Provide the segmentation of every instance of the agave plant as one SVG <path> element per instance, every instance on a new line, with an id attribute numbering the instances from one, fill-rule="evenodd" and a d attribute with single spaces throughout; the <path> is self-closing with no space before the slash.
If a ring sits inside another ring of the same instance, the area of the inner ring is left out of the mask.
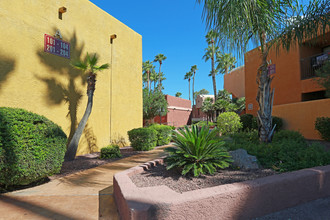
<path id="1" fill-rule="evenodd" d="M 212 174 L 216 171 L 216 167 L 223 168 L 227 168 L 232 161 L 228 152 L 223 146 L 224 142 L 220 141 L 216 138 L 217 132 L 216 130 L 209 131 L 209 127 L 205 126 L 200 129 L 195 125 L 193 125 L 190 130 L 186 125 L 185 128 L 174 133 L 172 138 L 176 147 L 177 148 L 167 148 L 164 150 L 170 154 L 165 160 L 168 170 L 177 167 L 182 168 L 182 175 L 186 175 L 187 173 L 192 172 L 195 177 L 204 174 Z"/>

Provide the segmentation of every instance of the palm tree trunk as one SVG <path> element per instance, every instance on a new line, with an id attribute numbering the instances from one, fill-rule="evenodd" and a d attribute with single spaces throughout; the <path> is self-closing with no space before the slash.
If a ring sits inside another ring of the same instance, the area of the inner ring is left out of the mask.
<path id="1" fill-rule="evenodd" d="M 192 103 L 194 107 L 194 81 L 195 77 L 195 73 L 194 71 L 193 79 L 192 90 L 193 98 L 192 102 L 193 101 Z"/>
<path id="2" fill-rule="evenodd" d="M 150 91 L 150 75 L 149 71 L 147 71 L 148 79 L 148 91 Z"/>
<path id="3" fill-rule="evenodd" d="M 159 88 L 159 91 L 161 91 L 161 64 L 160 62 L 159 71 L 159 86 L 158 84 Z"/>
<path id="4" fill-rule="evenodd" d="M 87 94 L 88 96 L 88 100 L 86 109 L 84 114 L 72 138 L 68 146 L 68 148 L 65 155 L 65 161 L 71 161 L 75 159 L 76 154 L 79 142 L 82 134 L 87 122 L 92 110 L 93 102 L 93 96 L 95 89 L 95 76 L 94 74 L 90 74 L 87 81 L 88 85 Z"/>
<path id="5" fill-rule="evenodd" d="M 191 100 L 190 91 L 190 79 L 188 79 L 189 85 L 189 100 Z"/>
<path id="6" fill-rule="evenodd" d="M 259 105 L 259 109 L 257 113 L 258 122 L 258 126 L 259 140 L 266 143 L 271 142 L 272 138 L 272 110 L 274 93 L 274 89 L 271 91 L 271 84 L 272 78 L 268 74 L 268 67 L 267 63 L 268 49 L 266 43 L 266 36 L 263 32 L 260 36 L 261 45 L 262 61 L 261 65 L 258 70 L 257 80 L 258 88 L 257 98 L 256 99 Z"/>

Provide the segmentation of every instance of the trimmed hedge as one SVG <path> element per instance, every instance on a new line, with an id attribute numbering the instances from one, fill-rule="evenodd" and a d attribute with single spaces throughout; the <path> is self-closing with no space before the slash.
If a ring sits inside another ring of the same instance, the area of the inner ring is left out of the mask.
<path id="1" fill-rule="evenodd" d="M 170 126 L 158 124 L 153 124 L 149 126 L 149 128 L 155 130 L 157 133 L 157 141 L 156 145 L 158 146 L 165 145 L 169 144 L 171 139 L 172 127 Z"/>
<path id="2" fill-rule="evenodd" d="M 322 139 L 327 140 L 325 141 L 330 141 L 330 118 L 328 117 L 318 117 L 315 122 L 315 128 L 319 133 Z"/>
<path id="3" fill-rule="evenodd" d="M 156 146 L 157 142 L 157 133 L 154 129 L 148 128 L 138 128 L 128 131 L 129 141 L 131 142 L 131 146 L 134 150 L 141 151 L 147 151 L 152 149 Z"/>
<path id="4" fill-rule="evenodd" d="M 67 137 L 60 127 L 51 121 L 44 117 L 27 111 L 22 109 L 0 107 L 0 185 L 8 186 L 15 185 L 26 185 L 44 178 L 59 172 L 63 162 L 66 149 Z"/>
<path id="5" fill-rule="evenodd" d="M 118 158 L 122 157 L 121 152 L 120 154 L 120 149 L 118 145 L 109 145 L 109 146 L 102 148 L 101 147 L 100 158 L 103 159 Z"/>

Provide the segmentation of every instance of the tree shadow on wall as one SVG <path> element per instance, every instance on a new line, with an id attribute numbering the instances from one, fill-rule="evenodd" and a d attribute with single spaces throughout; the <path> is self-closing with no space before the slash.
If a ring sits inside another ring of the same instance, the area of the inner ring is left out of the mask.
<path id="1" fill-rule="evenodd" d="M 15 60 L 4 55 L 0 54 L 0 93 L 1 91 L 2 87 L 1 85 L 7 80 L 10 73 L 14 70 L 15 66 Z"/>
<path id="2" fill-rule="evenodd" d="M 35 77 L 46 84 L 48 89 L 45 95 L 45 99 L 47 103 L 52 106 L 60 105 L 65 102 L 68 106 L 68 112 L 67 116 L 70 121 L 70 131 L 68 139 L 68 143 L 69 143 L 77 127 L 77 110 L 80 103 L 81 99 L 86 91 L 81 91 L 83 90 L 79 88 L 86 85 L 86 78 L 81 70 L 75 69 L 70 65 L 71 61 L 80 60 L 84 59 L 86 57 L 82 57 L 82 52 L 84 47 L 84 43 L 79 43 L 75 31 L 70 38 L 68 42 L 70 43 L 70 49 L 71 59 L 68 59 L 58 56 L 44 52 L 42 48 L 41 48 L 36 52 L 40 60 L 51 72 L 52 76 L 48 74 L 40 73 L 37 75 Z M 91 142 L 91 143 L 95 142 L 95 135 L 90 130 L 85 129 L 84 133 L 88 143 Z M 79 82 L 82 86 L 77 86 Z M 52 30 L 55 34 L 56 29 Z"/>

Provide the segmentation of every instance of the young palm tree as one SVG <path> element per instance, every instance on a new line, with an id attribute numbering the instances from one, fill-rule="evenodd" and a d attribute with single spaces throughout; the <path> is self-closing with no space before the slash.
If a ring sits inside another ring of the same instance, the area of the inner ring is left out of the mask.
<path id="1" fill-rule="evenodd" d="M 216 55 L 219 51 L 219 47 L 215 45 L 216 41 L 218 41 L 218 37 L 219 35 L 216 31 L 211 29 L 207 34 L 205 37 L 208 44 L 208 46 L 205 50 L 205 55 L 203 56 L 203 60 L 204 58 L 206 63 L 210 58 L 211 60 L 211 73 L 213 85 L 215 102 L 217 100 L 216 77 L 215 79 L 216 74 L 215 64 L 216 60 L 215 59 Z"/>
<path id="2" fill-rule="evenodd" d="M 68 161 L 74 160 L 77 150 L 80 138 L 85 127 L 88 119 L 91 113 L 93 104 L 93 97 L 95 89 L 96 77 L 96 72 L 104 70 L 109 68 L 109 64 L 104 64 L 100 66 L 96 65 L 98 61 L 96 54 L 95 54 L 91 58 L 87 52 L 87 56 L 83 62 L 79 61 L 72 63 L 72 66 L 75 68 L 80 69 L 87 73 L 87 92 L 88 100 L 86 109 L 84 114 L 68 146 L 68 148 L 65 155 L 65 160 Z"/>
<path id="3" fill-rule="evenodd" d="M 154 62 L 159 62 L 159 76 L 161 72 L 161 66 L 164 59 L 165 61 L 167 57 L 162 54 L 159 54 L 155 56 Z M 160 81 L 161 77 L 159 77 L 159 78 L 159 86 L 161 83 Z M 161 86 L 159 87 L 160 89 L 161 91 Z"/>
<path id="4" fill-rule="evenodd" d="M 150 74 L 155 67 L 154 66 L 148 59 L 147 61 L 143 62 L 142 67 L 142 71 L 143 69 L 144 74 L 146 74 L 147 82 L 147 87 L 150 92 Z"/>
<path id="5" fill-rule="evenodd" d="M 193 74 L 193 78 L 192 76 L 193 80 L 192 89 L 192 94 L 194 94 L 194 84 L 196 71 L 198 70 L 197 67 L 197 65 L 193 65 L 191 68 L 190 72 L 194 73 Z M 193 99 L 193 103 L 192 103 L 194 106 L 194 96 Z"/>
<path id="6" fill-rule="evenodd" d="M 329 11 L 330 7 L 330 1 L 326 0 L 310 0 L 308 7 L 300 7 L 299 1 L 289 0 L 251 0 L 247 1 L 235 0 L 197 0 L 198 3 L 204 3 L 203 15 L 208 27 L 214 29 L 221 34 L 221 39 L 227 40 L 227 46 L 232 49 L 235 48 L 239 49 L 240 53 L 244 53 L 250 40 L 260 46 L 261 64 L 258 70 L 257 77 L 258 90 L 257 99 L 259 106 L 258 114 L 259 136 L 260 141 L 265 142 L 270 142 L 273 134 L 272 119 L 272 111 L 274 92 L 271 88 L 272 77 L 268 75 L 268 67 L 267 63 L 268 53 L 272 45 L 276 43 L 277 48 L 281 45 L 288 50 L 293 45 L 300 43 L 307 39 L 317 39 L 317 34 L 325 34 L 329 27 L 330 15 Z"/>
<path id="7" fill-rule="evenodd" d="M 190 84 L 191 78 L 193 74 L 191 71 L 189 72 L 187 72 L 184 77 L 185 80 L 188 80 L 189 84 L 189 100 L 191 100 L 190 95 Z"/>

